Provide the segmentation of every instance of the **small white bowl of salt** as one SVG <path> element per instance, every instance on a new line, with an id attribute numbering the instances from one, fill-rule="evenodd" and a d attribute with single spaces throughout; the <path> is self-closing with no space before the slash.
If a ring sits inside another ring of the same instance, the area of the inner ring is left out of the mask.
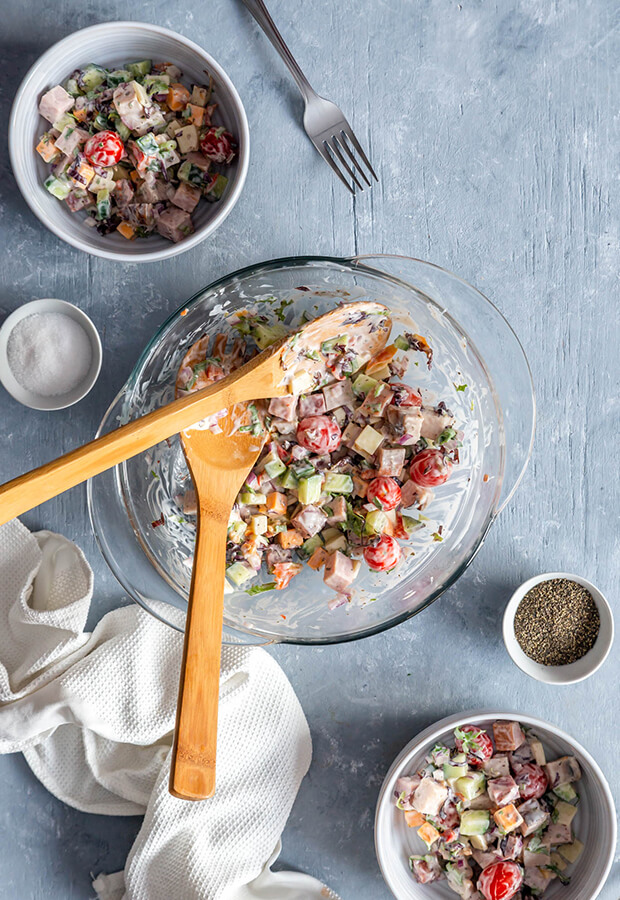
<path id="1" fill-rule="evenodd" d="M 91 390 L 100 372 L 102 356 L 101 342 L 95 326 L 87 315 L 73 304 L 57 299 L 40 299 L 25 304 L 9 315 L 0 328 L 0 380 L 8 392 L 20 403 L 37 410 L 53 410 L 62 409 L 77 403 Z"/>

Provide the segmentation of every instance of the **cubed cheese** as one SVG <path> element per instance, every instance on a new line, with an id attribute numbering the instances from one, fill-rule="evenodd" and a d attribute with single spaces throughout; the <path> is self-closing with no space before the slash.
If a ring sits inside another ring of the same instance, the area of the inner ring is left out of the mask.
<path id="1" fill-rule="evenodd" d="M 519 812 L 512 802 L 494 812 L 494 819 L 499 828 L 505 833 L 509 833 L 517 828 L 523 823 L 523 819 Z"/>
<path id="2" fill-rule="evenodd" d="M 197 127 L 193 124 L 188 124 L 177 131 L 174 138 L 177 142 L 178 148 L 182 155 L 197 150 L 199 145 Z"/>
<path id="3" fill-rule="evenodd" d="M 368 424 L 361 432 L 356 439 L 353 445 L 354 449 L 363 455 L 367 454 L 371 458 L 384 440 L 384 436 Z"/>

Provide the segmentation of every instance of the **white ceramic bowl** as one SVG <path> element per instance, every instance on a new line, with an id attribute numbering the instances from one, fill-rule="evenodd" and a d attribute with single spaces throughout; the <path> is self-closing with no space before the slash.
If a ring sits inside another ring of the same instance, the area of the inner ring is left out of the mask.
<path id="1" fill-rule="evenodd" d="M 610 652 L 614 635 L 614 622 L 610 605 L 598 588 L 580 576 L 563 573 L 546 573 L 532 578 L 521 585 L 513 594 L 505 610 L 503 618 L 503 637 L 506 648 L 512 660 L 523 672 L 540 681 L 551 684 L 571 684 L 584 680 L 599 669 Z M 599 612 L 600 620 L 600 630 L 595 644 L 582 658 L 571 664 L 559 666 L 547 666 L 537 663 L 523 652 L 515 636 L 514 627 L 515 614 L 520 603 L 529 590 L 538 584 L 553 579 L 566 579 L 578 583 L 590 592 Z"/>
<path id="2" fill-rule="evenodd" d="M 101 368 L 102 356 L 102 347 L 98 333 L 92 321 L 82 310 L 70 303 L 57 299 L 41 299 L 24 304 L 7 317 L 0 328 L 0 380 L 8 392 L 19 402 L 31 408 L 39 410 L 58 410 L 73 405 L 87 395 L 97 380 Z M 52 396 L 43 396 L 25 389 L 15 378 L 8 364 L 7 347 L 10 334 L 20 320 L 37 313 L 61 313 L 70 317 L 82 327 L 89 339 L 92 351 L 91 365 L 85 378 L 72 390 L 64 394 Z"/>
<path id="3" fill-rule="evenodd" d="M 375 846 L 380 867 L 387 885 L 398 900 L 454 900 L 455 895 L 444 880 L 423 886 L 414 880 L 409 868 L 409 855 L 425 853 L 425 846 L 414 830 L 407 827 L 403 815 L 393 804 L 394 785 L 400 776 L 413 773 L 420 767 L 427 752 L 438 740 L 453 746 L 453 729 L 470 722 L 487 729 L 498 719 L 517 720 L 534 731 L 541 740 L 550 759 L 564 755 L 576 755 L 582 770 L 578 791 L 580 796 L 579 811 L 575 820 L 575 836 L 584 843 L 585 849 L 578 861 L 565 870 L 572 880 L 567 887 L 555 880 L 544 894 L 545 900 L 594 900 L 605 883 L 613 862 L 616 840 L 616 815 L 611 791 L 603 774 L 591 755 L 571 737 L 550 723 L 518 713 L 502 711 L 479 710 L 452 715 L 432 725 L 412 740 L 397 757 L 390 769 L 380 791 L 375 820 Z"/>
<path id="4" fill-rule="evenodd" d="M 15 97 L 9 125 L 9 148 L 12 168 L 21 192 L 34 214 L 56 235 L 75 247 L 94 255 L 119 261 L 138 262 L 163 260 L 183 252 L 195 246 L 215 231 L 236 204 L 244 184 L 249 163 L 249 129 L 243 104 L 231 80 L 215 59 L 190 40 L 169 30 L 149 24 L 130 22 L 107 22 L 78 31 L 60 41 L 43 54 L 27 73 Z M 67 78 L 73 70 L 93 61 L 109 68 L 142 58 L 172 62 L 182 70 L 184 82 L 203 83 L 206 69 L 213 77 L 218 108 L 215 118 L 216 124 L 225 124 L 238 141 L 238 157 L 228 170 L 229 183 L 221 200 L 214 203 L 201 202 L 193 215 L 195 233 L 175 245 L 157 234 L 130 242 L 117 233 L 102 235 L 84 224 L 85 213 L 71 213 L 67 206 L 51 195 L 42 185 L 50 169 L 35 151 L 38 137 L 50 126 L 38 115 L 38 101 L 44 92 Z"/>

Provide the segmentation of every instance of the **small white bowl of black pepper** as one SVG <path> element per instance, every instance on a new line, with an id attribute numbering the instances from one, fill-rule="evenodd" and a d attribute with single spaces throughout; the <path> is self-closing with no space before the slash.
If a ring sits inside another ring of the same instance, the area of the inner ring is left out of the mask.
<path id="1" fill-rule="evenodd" d="M 541 682 L 566 685 L 584 680 L 598 670 L 608 656 L 614 638 L 614 622 L 610 606 L 601 591 L 588 581 L 580 576 L 563 573 L 545 573 L 529 579 L 514 592 L 505 610 L 503 620 L 503 637 L 506 648 L 513 661 L 522 671 Z"/>

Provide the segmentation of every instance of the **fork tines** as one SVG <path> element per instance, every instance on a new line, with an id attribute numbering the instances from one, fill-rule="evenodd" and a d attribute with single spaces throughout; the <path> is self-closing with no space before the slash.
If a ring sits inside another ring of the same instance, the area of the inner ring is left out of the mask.
<path id="1" fill-rule="evenodd" d="M 377 183 L 378 178 L 367 156 L 348 123 L 343 121 L 330 135 L 315 141 L 315 145 L 323 157 L 351 193 L 355 194 L 355 185 L 363 192 L 365 187 L 355 173 L 357 172 L 369 188 L 373 185 L 367 174 L 367 170 Z M 343 172 L 344 171 L 352 181 L 352 185 Z"/>

